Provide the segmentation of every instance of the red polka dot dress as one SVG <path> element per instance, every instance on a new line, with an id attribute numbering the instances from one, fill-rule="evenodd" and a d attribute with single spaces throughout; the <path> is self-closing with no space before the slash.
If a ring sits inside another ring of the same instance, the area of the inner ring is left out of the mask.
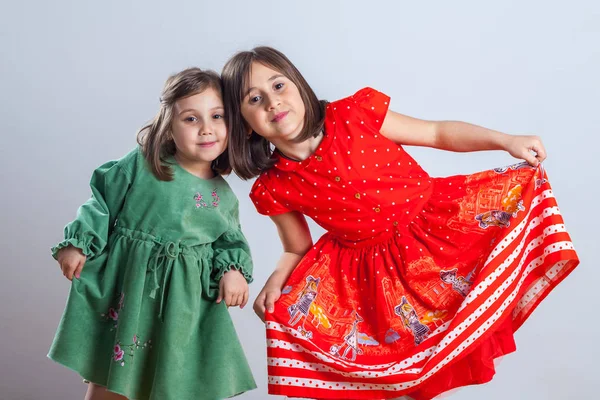
<path id="1" fill-rule="evenodd" d="M 388 108 L 389 97 L 368 87 L 351 96 L 327 105 L 325 135 L 315 154 L 300 163 L 280 157 L 275 165 L 256 180 L 250 195 L 260 213 L 270 216 L 297 210 L 315 221 L 327 231 L 301 261 L 286 284 L 273 313 L 267 315 L 268 386 L 271 394 L 323 399 L 391 399 L 406 394 L 417 400 L 428 399 L 453 388 L 490 381 L 494 373 L 494 359 L 515 350 L 513 335 L 539 303 L 579 262 L 543 169 L 522 163 L 469 175 L 432 179 L 402 148 L 379 133 Z"/>

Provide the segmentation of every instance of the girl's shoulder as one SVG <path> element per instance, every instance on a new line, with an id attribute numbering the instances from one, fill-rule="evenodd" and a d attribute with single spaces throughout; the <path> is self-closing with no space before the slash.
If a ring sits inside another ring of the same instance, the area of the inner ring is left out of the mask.
<path id="1" fill-rule="evenodd" d="M 140 162 L 140 156 L 143 161 L 143 156 L 138 148 L 136 148 L 120 158 L 104 162 L 103 164 L 96 168 L 93 175 L 97 176 L 112 175 L 118 175 L 122 174 L 126 176 L 129 181 L 132 181 L 136 173 L 138 166 L 143 163 Z"/>
<path id="2" fill-rule="evenodd" d="M 118 160 L 117 161 L 118 165 L 127 172 L 134 172 L 139 165 L 143 165 L 144 157 L 141 147 L 137 146 L 128 153 Z"/>
<path id="3" fill-rule="evenodd" d="M 389 108 L 390 97 L 385 94 L 370 87 L 366 87 L 361 89 L 352 95 L 333 102 L 328 105 L 327 110 L 326 123 L 335 124 L 336 122 L 341 123 L 343 127 L 347 125 L 350 127 L 358 125 L 361 129 L 366 128 L 379 132 Z M 340 128 L 339 124 L 336 128 Z"/>
<path id="4" fill-rule="evenodd" d="M 249 194 L 249 196 L 255 207 L 260 214 L 265 215 L 272 216 L 289 212 L 290 210 L 279 201 L 278 200 L 278 186 L 283 181 L 277 175 L 279 174 L 278 170 L 274 167 L 261 173 L 254 183 Z M 281 192 L 285 191 L 282 187 Z"/>
<path id="5" fill-rule="evenodd" d="M 332 102 L 328 104 L 328 107 L 336 111 L 350 110 L 352 109 L 351 104 L 355 104 L 362 108 L 370 109 L 376 107 L 376 105 L 387 105 L 389 102 L 389 96 L 377 90 L 370 87 L 364 87 L 353 94 L 338 100 Z"/>

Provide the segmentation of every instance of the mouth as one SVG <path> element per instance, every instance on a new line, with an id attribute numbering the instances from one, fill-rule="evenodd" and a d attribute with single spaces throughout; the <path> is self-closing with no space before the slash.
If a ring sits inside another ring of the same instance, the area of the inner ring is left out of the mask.
<path id="1" fill-rule="evenodd" d="M 215 142 L 206 142 L 204 143 L 200 143 L 197 145 L 203 148 L 208 148 L 212 147 L 217 143 Z"/>
<path id="2" fill-rule="evenodd" d="M 288 115 L 289 111 L 285 111 L 287 112 L 282 112 L 277 114 L 271 121 L 272 122 L 278 122 L 282 120 Z"/>

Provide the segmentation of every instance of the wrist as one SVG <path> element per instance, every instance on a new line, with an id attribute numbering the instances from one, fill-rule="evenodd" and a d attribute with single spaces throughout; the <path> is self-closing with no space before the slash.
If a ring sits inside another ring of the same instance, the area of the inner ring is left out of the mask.
<path id="1" fill-rule="evenodd" d="M 498 148 L 505 151 L 509 151 L 511 141 L 512 141 L 513 137 L 512 135 L 499 132 L 496 136 L 496 143 L 495 143 Z"/>

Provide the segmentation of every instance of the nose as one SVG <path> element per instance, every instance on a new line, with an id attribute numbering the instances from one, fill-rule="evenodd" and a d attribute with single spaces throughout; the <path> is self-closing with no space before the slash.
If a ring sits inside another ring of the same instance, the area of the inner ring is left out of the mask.
<path id="1" fill-rule="evenodd" d="M 276 109 L 280 102 L 279 96 L 275 93 L 273 93 L 268 96 L 266 103 L 267 110 L 270 111 Z"/>
<path id="2" fill-rule="evenodd" d="M 213 118 L 209 118 L 203 122 L 199 129 L 198 134 L 200 136 L 204 136 L 211 135 L 214 133 L 213 124 Z"/>

